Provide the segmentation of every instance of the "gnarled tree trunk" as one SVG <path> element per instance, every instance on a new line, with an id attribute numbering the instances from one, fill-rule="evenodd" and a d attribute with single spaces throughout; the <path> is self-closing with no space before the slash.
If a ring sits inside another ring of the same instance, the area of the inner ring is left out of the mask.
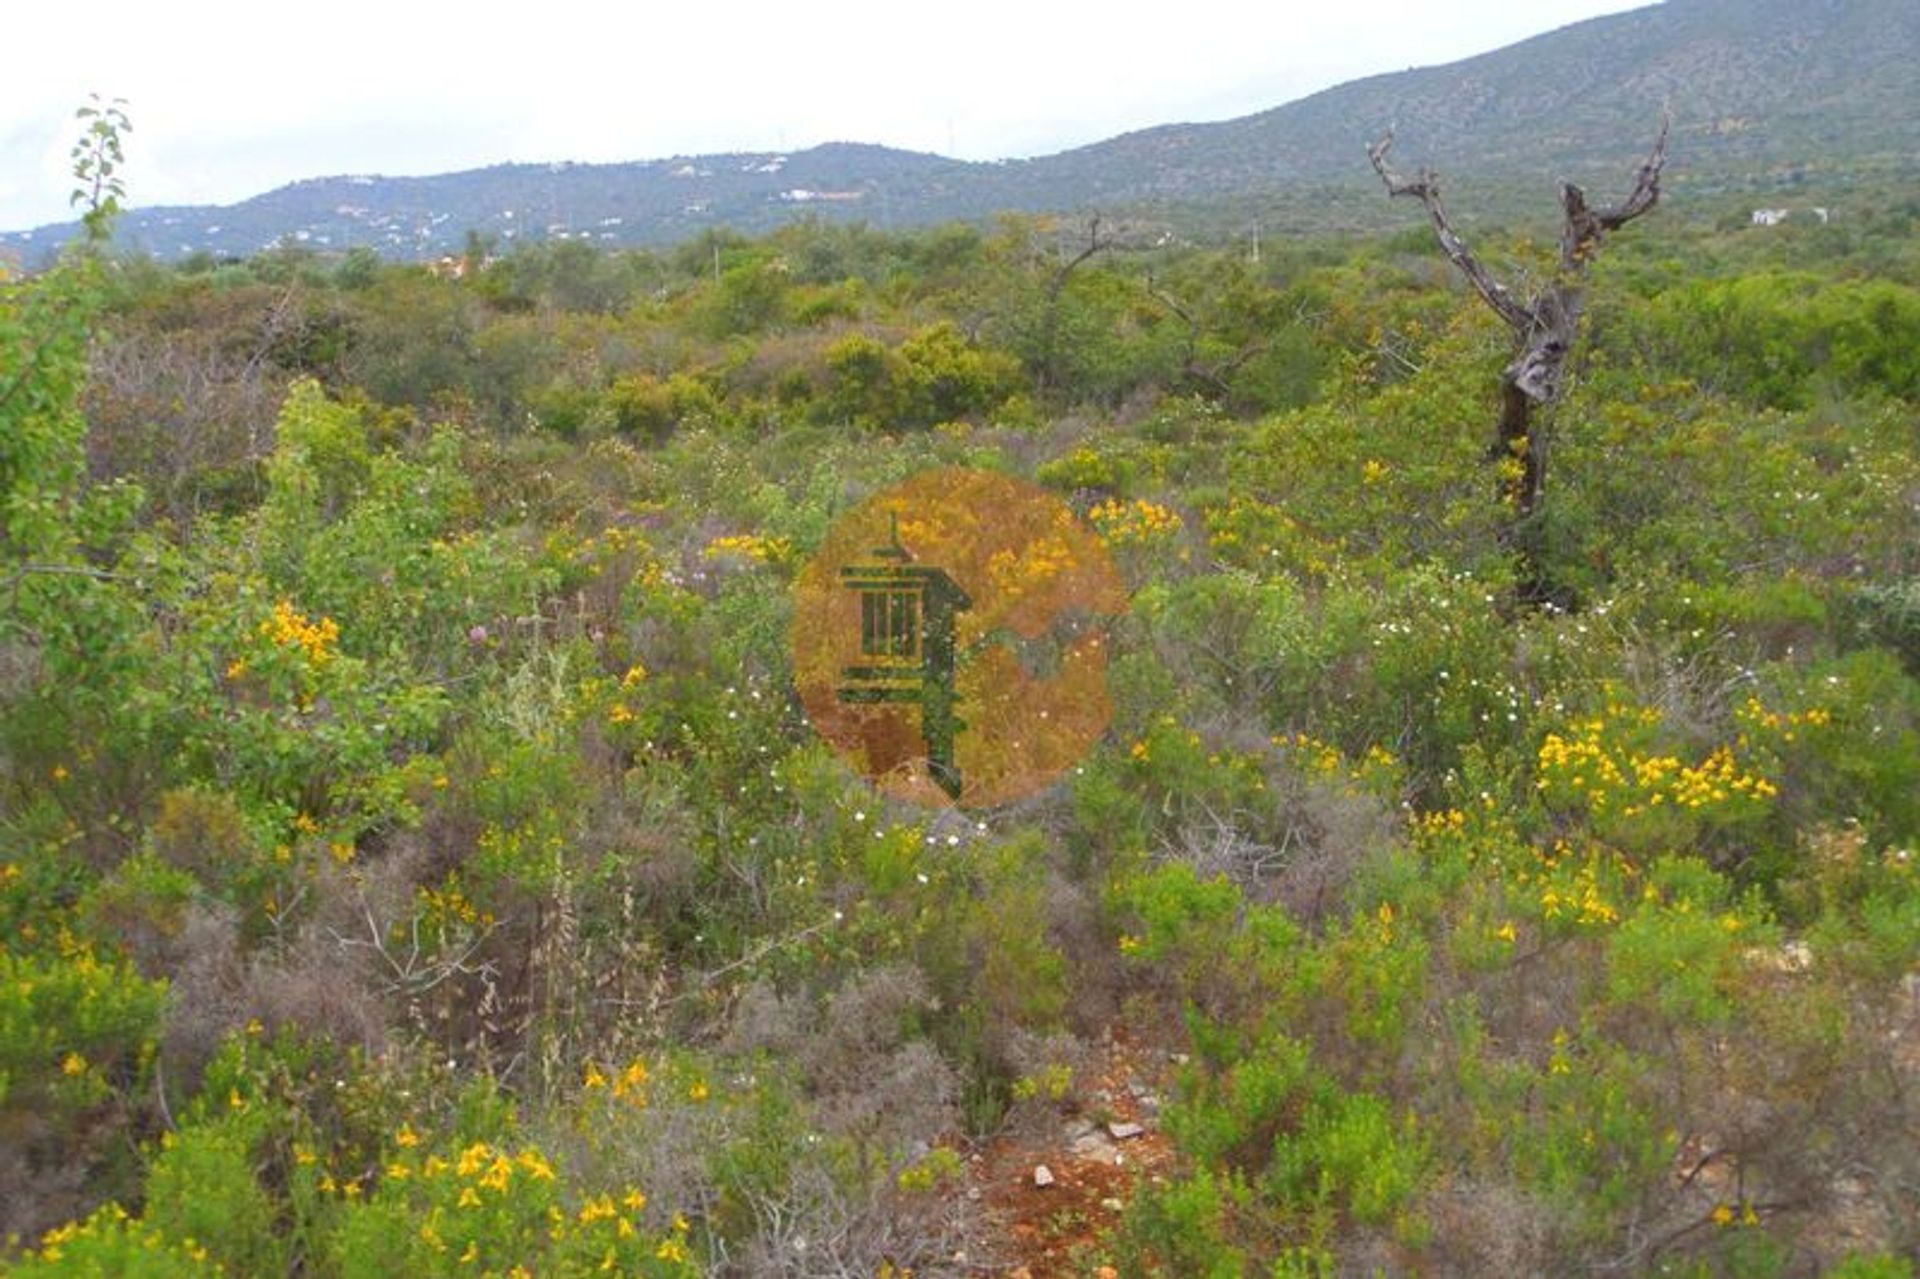
<path id="1" fill-rule="evenodd" d="M 1409 181 L 1390 171 L 1386 159 L 1393 143 L 1392 131 L 1368 148 L 1369 159 L 1392 197 L 1418 198 L 1429 215 L 1443 252 L 1513 333 L 1516 351 L 1501 378 L 1501 409 L 1489 458 L 1499 466 L 1498 495 L 1503 511 L 1500 540 L 1517 558 L 1519 598 L 1526 604 L 1566 603 L 1564 592 L 1553 583 L 1544 561 L 1546 446 L 1536 412 L 1556 402 L 1564 391 L 1566 365 L 1578 338 L 1584 306 L 1587 268 L 1608 234 L 1655 207 L 1671 121 L 1663 120 L 1655 145 L 1640 168 L 1633 191 L 1618 205 L 1594 209 L 1576 184 L 1562 183 L 1563 222 L 1558 266 L 1553 279 L 1523 302 L 1493 276 L 1455 232 L 1441 198 L 1437 176 L 1425 169 Z"/>

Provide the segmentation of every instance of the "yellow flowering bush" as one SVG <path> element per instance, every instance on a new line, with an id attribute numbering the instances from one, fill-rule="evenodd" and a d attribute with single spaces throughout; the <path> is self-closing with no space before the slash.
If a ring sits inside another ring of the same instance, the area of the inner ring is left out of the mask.
<path id="1" fill-rule="evenodd" d="M 1210 550 L 1221 562 L 1259 574 L 1294 573 L 1317 579 L 1329 576 L 1346 551 L 1340 539 L 1324 537 L 1286 508 L 1248 496 L 1234 495 L 1225 505 L 1208 509 L 1205 516 Z"/>
<path id="2" fill-rule="evenodd" d="M 1338 783 L 1351 793 L 1365 793 L 1387 798 L 1395 797 L 1405 780 L 1405 771 L 1401 761 L 1390 751 L 1377 744 L 1370 745 L 1359 757 L 1351 759 L 1338 747 L 1303 732 L 1278 736 L 1271 739 L 1275 748 L 1288 758 L 1305 774 Z"/>
<path id="3" fill-rule="evenodd" d="M 309 665 L 316 669 L 322 669 L 333 660 L 339 637 L 339 627 L 332 617 L 323 616 L 316 620 L 309 618 L 294 607 L 290 600 L 282 599 L 277 603 L 271 616 L 260 624 L 259 633 L 273 643 L 282 647 L 300 651 Z"/>
<path id="4" fill-rule="evenodd" d="M 1175 539 L 1184 529 L 1184 521 L 1177 512 L 1166 506 L 1142 499 L 1127 501 L 1112 499 L 1094 506 L 1088 513 L 1088 519 L 1101 537 L 1112 548 L 1162 545 Z"/>
<path id="5" fill-rule="evenodd" d="M 1603 928 L 1620 923 L 1623 900 L 1635 871 L 1619 853 L 1598 844 L 1576 850 L 1564 841 L 1557 841 L 1550 850 L 1536 850 L 1533 867 L 1519 865 L 1509 870 L 1518 901 L 1531 912 L 1547 935 Z"/>
<path id="6" fill-rule="evenodd" d="M 987 560 L 986 569 L 994 593 L 1009 606 L 1027 597 L 1040 594 L 1077 568 L 1077 560 L 1067 540 L 1056 534 L 1042 534 L 1020 549 L 1004 548 L 994 552 Z"/>
<path id="7" fill-rule="evenodd" d="M 709 559 L 739 558 L 765 564 L 785 563 L 793 556 L 793 546 L 787 539 L 752 533 L 717 536 L 704 547 L 703 555 Z"/>
<path id="8" fill-rule="evenodd" d="M 568 1185 L 541 1148 L 475 1141 L 457 1149 L 426 1150 L 409 1127 L 395 1134 L 392 1153 L 365 1194 L 328 1179 L 321 1186 L 343 1206 L 334 1249 L 342 1275 L 591 1275 L 677 1276 L 697 1274 L 689 1244 L 690 1225 L 679 1217 L 663 1231 L 648 1224 L 649 1197 L 637 1185 L 594 1191 Z"/>
<path id="9" fill-rule="evenodd" d="M 1729 827 L 1765 814 L 1780 790 L 1739 743 L 1721 745 L 1694 761 L 1658 745 L 1664 718 L 1660 710 L 1610 701 L 1602 712 L 1545 735 L 1537 751 L 1535 788 L 1550 809 L 1583 815 L 1606 837 L 1628 848 L 1676 847 L 1705 830 Z"/>
<path id="10" fill-rule="evenodd" d="M 207 1247 L 193 1239 L 170 1240 L 159 1228 L 132 1218 L 118 1203 L 110 1202 L 85 1219 L 54 1228 L 7 1270 L 14 1279 L 53 1279 L 57 1276 L 125 1276 L 140 1279 L 206 1279 L 228 1273 L 210 1257 Z"/>
<path id="11" fill-rule="evenodd" d="M 132 964 L 121 958 L 101 959 L 93 946 L 61 926 L 54 931 L 49 951 L 21 952 L 0 941 L 0 1115 L 70 1116 L 111 1099 L 116 1081 L 139 1080 L 149 1068 L 166 989 L 164 983 L 144 980 Z"/>

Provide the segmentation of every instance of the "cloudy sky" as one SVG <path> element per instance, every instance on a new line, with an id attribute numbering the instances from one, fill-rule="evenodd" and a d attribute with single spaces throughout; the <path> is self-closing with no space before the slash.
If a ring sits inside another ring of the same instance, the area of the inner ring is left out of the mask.
<path id="1" fill-rule="evenodd" d="M 1123 0 L 1119 3 L 977 0 L 951 4 L 909 0 L 712 0 L 690 3 L 444 5 L 405 0 L 104 0 L 83 8 L 25 2 L 0 23 L 8 51 L 0 81 L 0 230 L 66 219 L 72 112 L 94 91 L 127 99 L 133 123 L 126 175 L 132 204 L 229 203 L 303 177 L 346 173 L 425 174 L 511 161 L 617 161 L 726 150 L 788 150 L 834 140 L 868 141 L 978 160 L 1044 154 L 1157 123 L 1225 119 L 1268 108 L 1357 76 L 1451 61 L 1585 18 L 1637 7 L 1645 0 L 1344 0 Z"/>

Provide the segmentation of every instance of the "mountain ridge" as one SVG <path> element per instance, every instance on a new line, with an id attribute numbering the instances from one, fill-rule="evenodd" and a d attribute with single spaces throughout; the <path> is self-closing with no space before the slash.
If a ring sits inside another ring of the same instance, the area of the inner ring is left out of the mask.
<path id="1" fill-rule="evenodd" d="M 1672 0 L 1587 20 L 1455 62 L 1363 77 L 1229 121 L 1158 124 L 1042 157 L 976 162 L 849 140 L 789 152 L 747 151 L 605 163 L 515 162 L 444 174 L 392 177 L 358 174 L 305 179 L 228 206 L 174 206 L 130 211 L 122 221 L 122 241 L 161 257 L 249 254 L 287 242 L 334 253 L 368 245 L 391 257 L 430 257 L 458 250 L 470 230 L 501 244 L 560 237 L 621 246 L 667 246 L 721 226 L 753 234 L 806 215 L 897 227 L 1018 212 L 1147 209 L 1262 200 L 1311 224 L 1318 191 L 1370 185 L 1363 147 L 1393 125 L 1404 165 L 1429 164 L 1488 188 L 1523 181 L 1623 182 L 1668 109 L 1675 116 L 1670 181 L 1868 166 L 1920 169 L 1920 133 L 1909 104 L 1920 100 L 1920 8 L 1905 0 Z M 46 251 L 74 233 L 70 222 L 0 236 L 0 246 L 21 254 Z"/>

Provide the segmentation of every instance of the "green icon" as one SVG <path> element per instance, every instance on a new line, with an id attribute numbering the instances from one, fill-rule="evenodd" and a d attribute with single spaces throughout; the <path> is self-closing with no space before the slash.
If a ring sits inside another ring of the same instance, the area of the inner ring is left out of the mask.
<path id="1" fill-rule="evenodd" d="M 893 515 L 889 545 L 872 549 L 872 561 L 847 565 L 840 569 L 841 582 L 860 596 L 860 662 L 843 668 L 837 698 L 843 704 L 914 704 L 920 707 L 921 734 L 929 776 L 951 798 L 958 800 L 964 784 L 955 753 L 956 738 L 967 725 L 957 715 L 955 617 L 973 606 L 972 598 L 944 569 L 917 563 L 899 540 L 897 511 Z"/>

